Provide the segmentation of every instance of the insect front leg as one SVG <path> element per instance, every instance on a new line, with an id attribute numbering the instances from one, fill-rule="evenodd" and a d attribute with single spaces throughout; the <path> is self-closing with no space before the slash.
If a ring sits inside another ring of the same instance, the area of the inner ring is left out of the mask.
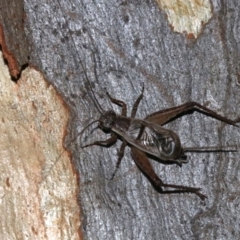
<path id="1" fill-rule="evenodd" d="M 127 108 L 126 103 L 120 100 L 116 99 L 112 97 L 111 96 L 107 91 L 107 95 L 111 102 L 115 104 L 120 106 L 122 108 L 122 112 L 121 115 L 125 117 L 127 116 Z"/>
<path id="2" fill-rule="evenodd" d="M 135 118 L 138 107 L 139 104 L 143 96 L 144 89 L 144 85 L 143 85 L 141 93 L 135 102 L 133 106 L 131 114 L 131 118 Z"/>
<path id="3" fill-rule="evenodd" d="M 197 188 L 179 185 L 170 184 L 166 184 L 162 182 L 162 180 L 158 177 L 153 168 L 146 154 L 142 151 L 134 147 L 131 147 L 131 153 L 132 157 L 139 168 L 160 193 L 185 193 L 183 192 L 189 193 L 193 193 L 197 195 L 202 199 L 200 200 L 204 200 L 206 197 L 205 195 L 200 193 L 201 188 Z M 165 191 L 161 188 L 164 188 L 162 187 L 172 188 L 175 190 L 169 191 Z"/>
<path id="4" fill-rule="evenodd" d="M 107 147 L 111 146 L 116 143 L 117 139 L 117 135 L 113 133 L 110 138 L 109 138 L 105 140 L 100 141 L 96 141 L 92 143 L 88 144 L 84 146 L 81 147 L 84 148 L 95 145 L 106 147 Z"/>
<path id="5" fill-rule="evenodd" d="M 238 126 L 235 124 L 239 121 L 235 120 L 235 121 L 222 116 L 213 111 L 206 107 L 198 103 L 194 102 L 188 102 L 184 104 L 179 106 L 167 109 L 162 110 L 149 115 L 145 119 L 151 122 L 162 125 L 174 119 L 184 115 L 191 111 L 196 111 L 196 110 L 207 115 L 211 116 L 211 117 L 231 125 Z"/>

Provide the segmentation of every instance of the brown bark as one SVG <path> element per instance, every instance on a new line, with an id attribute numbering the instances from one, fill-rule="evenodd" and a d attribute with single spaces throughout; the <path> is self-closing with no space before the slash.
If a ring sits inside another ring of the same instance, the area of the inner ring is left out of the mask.
<path id="1" fill-rule="evenodd" d="M 25 17 L 24 14 L 24 4 L 22 0 L 18 1 L 14 0 L 6 1 L 1 1 L 0 10 L 1 14 L 0 15 L 0 41 L 1 49 L 3 53 L 3 56 L 8 65 L 11 76 L 13 79 L 17 79 L 19 76 L 22 68 L 27 65 L 28 61 L 29 53 L 29 47 L 25 33 L 24 28 Z"/>

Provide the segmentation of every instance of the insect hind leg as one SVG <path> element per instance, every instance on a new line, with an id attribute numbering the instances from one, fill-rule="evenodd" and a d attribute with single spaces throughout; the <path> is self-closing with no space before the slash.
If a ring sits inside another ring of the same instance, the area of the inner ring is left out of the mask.
<path id="1" fill-rule="evenodd" d="M 141 171 L 153 185 L 157 191 L 163 194 L 178 193 L 193 193 L 195 194 L 203 200 L 207 198 L 204 194 L 200 193 L 201 188 L 197 188 L 180 185 L 168 184 L 163 183 L 163 181 L 158 177 L 153 168 L 149 160 L 144 152 L 134 147 L 131 147 L 131 155 L 138 167 Z M 174 190 L 167 191 L 169 190 L 164 190 L 161 188 L 171 188 Z"/>
<path id="2" fill-rule="evenodd" d="M 151 114 L 145 118 L 147 120 L 160 125 L 163 125 L 169 122 L 186 114 L 194 111 L 198 111 L 218 120 L 234 126 L 238 127 L 236 123 L 240 122 L 240 119 L 234 120 L 229 119 L 220 115 L 212 110 L 196 102 L 187 102 L 187 103 L 174 107 L 162 110 L 159 111 Z"/>

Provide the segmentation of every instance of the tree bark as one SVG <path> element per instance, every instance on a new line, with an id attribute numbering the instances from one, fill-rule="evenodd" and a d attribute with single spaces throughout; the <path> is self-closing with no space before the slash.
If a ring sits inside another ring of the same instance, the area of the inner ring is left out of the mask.
<path id="1" fill-rule="evenodd" d="M 1 10 L 0 19 L 0 41 L 1 49 L 3 53 L 3 56 L 8 65 L 11 76 L 15 81 L 20 75 L 22 68 L 25 67 L 28 62 L 29 52 L 27 38 L 25 34 L 24 27 L 24 5 L 23 1 L 19 1 L 13 0 L 8 1 L 2 0 L 0 6 L 0 12 Z"/>
<path id="2" fill-rule="evenodd" d="M 176 194 L 162 195 L 157 192 L 138 169 L 131 158 L 129 148 L 125 152 L 124 158 L 114 179 L 109 180 L 115 169 L 119 143 L 110 148 L 93 147 L 80 149 L 80 139 L 72 140 L 93 119 L 99 119 L 99 114 L 92 99 L 91 87 L 97 100 L 104 109 L 112 108 L 120 112 L 118 108 L 110 104 L 105 92 L 105 88 L 113 96 L 126 102 L 129 112 L 139 94 L 144 82 L 145 88 L 144 97 L 138 109 L 137 118 L 144 118 L 149 114 L 162 109 L 176 106 L 189 101 L 195 101 L 204 105 L 224 116 L 234 119 L 239 118 L 240 99 L 239 94 L 239 55 L 240 51 L 239 18 L 240 8 L 239 1 L 212 1 L 211 18 L 206 25 L 200 26 L 201 33 L 183 32 L 175 32 L 173 23 L 169 22 L 170 17 L 153 1 L 62 1 L 39 1 L 27 0 L 25 4 L 28 28 L 27 29 L 28 39 L 32 46 L 31 60 L 30 64 L 39 67 L 71 108 L 73 119 L 69 127 L 69 134 L 65 145 L 71 149 L 75 166 L 80 176 L 79 196 L 83 217 L 83 225 L 82 230 L 86 239 L 237 239 L 239 235 L 239 184 L 240 180 L 238 152 L 226 153 L 189 153 L 190 161 L 181 168 L 174 165 L 163 165 L 153 160 L 154 168 L 163 181 L 167 183 L 200 187 L 208 197 L 204 204 L 194 194 Z M 239 129 L 222 123 L 199 113 L 182 117 L 166 126 L 179 134 L 183 146 L 226 146 L 233 145 L 239 147 Z M 108 138 L 100 131 L 86 131 L 90 142 L 100 138 Z M 192 20 L 186 20 L 186 26 Z"/>

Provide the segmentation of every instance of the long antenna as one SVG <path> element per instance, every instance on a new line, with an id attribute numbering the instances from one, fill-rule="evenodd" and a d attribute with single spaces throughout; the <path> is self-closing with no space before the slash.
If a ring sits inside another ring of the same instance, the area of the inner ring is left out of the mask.
<path id="1" fill-rule="evenodd" d="M 77 57 L 80 63 L 86 81 L 83 82 L 88 90 L 90 87 L 90 93 L 89 95 L 95 106 L 98 112 L 101 114 L 106 111 L 103 109 L 97 99 L 91 86 L 91 84 L 84 66 L 82 61 L 79 55 L 77 53 Z M 85 127 L 83 128 L 81 132 L 76 135 L 73 139 L 71 139 L 70 143 L 65 146 L 68 147 L 69 147 L 71 143 L 77 139 L 80 135 L 80 139 L 82 136 L 82 135 L 86 129 L 90 127 L 93 124 L 97 122 L 99 122 L 99 120 L 94 120 Z M 62 155 L 65 151 L 64 149 L 58 156 L 58 157 L 51 165 L 46 171 L 46 172 L 42 174 L 46 177 L 47 177 L 49 172 L 51 172 L 51 171 L 54 166 L 58 161 Z M 71 31 L 68 31 L 73 44 L 77 52 L 77 48 L 74 40 L 70 32 Z M 57 0 L 58 6 L 64 16 L 64 12 L 59 1 L 60 0 Z M 64 19 L 68 29 L 70 29 L 69 26 L 68 21 Z M 81 144 L 81 139 L 80 140 L 80 146 Z M 81 48 L 83 49 L 82 45 Z M 96 72 L 95 75 L 96 77 Z"/>
<path id="2" fill-rule="evenodd" d="M 86 72 L 82 62 L 78 54 L 77 54 L 79 61 L 83 71 L 84 75 L 87 80 L 89 84 L 89 87 L 91 91 L 90 97 L 92 100 L 96 108 L 100 114 L 104 112 L 103 108 L 102 108 L 97 99 L 93 91 L 89 80 Z M 72 37 L 72 39 L 73 43 L 76 49 L 77 49 L 74 41 Z M 86 87 L 88 87 L 87 85 Z"/>
<path id="3" fill-rule="evenodd" d="M 91 122 L 90 122 L 87 126 L 83 128 L 83 130 L 79 133 L 72 139 L 71 139 L 70 143 L 71 142 L 75 141 L 80 135 L 80 140 L 82 136 L 82 135 L 86 129 L 90 127 L 92 125 L 97 122 L 99 122 L 99 120 L 95 120 Z M 80 142 L 81 144 L 81 139 Z"/>
<path id="4" fill-rule="evenodd" d="M 84 80 L 84 82 L 87 89 L 90 88 L 91 94 L 89 94 L 90 97 L 99 113 L 101 114 L 105 111 L 104 110 L 101 106 L 96 97 L 92 89 L 91 84 L 86 71 L 82 61 L 78 54 L 77 53 L 77 57 L 79 61 L 84 74 L 85 78 L 88 82 L 88 86 Z M 69 30 L 69 34 L 73 44 L 77 52 L 77 48 L 74 40 Z M 59 1 L 60 0 L 57 0 L 57 2 L 62 13 L 64 16 L 64 12 Z M 70 29 L 69 25 L 67 20 L 65 20 L 66 26 L 67 24 L 68 29 Z M 90 38 L 92 43 L 92 40 L 90 36 L 88 35 Z M 95 76 L 96 78 L 96 73 Z"/>

